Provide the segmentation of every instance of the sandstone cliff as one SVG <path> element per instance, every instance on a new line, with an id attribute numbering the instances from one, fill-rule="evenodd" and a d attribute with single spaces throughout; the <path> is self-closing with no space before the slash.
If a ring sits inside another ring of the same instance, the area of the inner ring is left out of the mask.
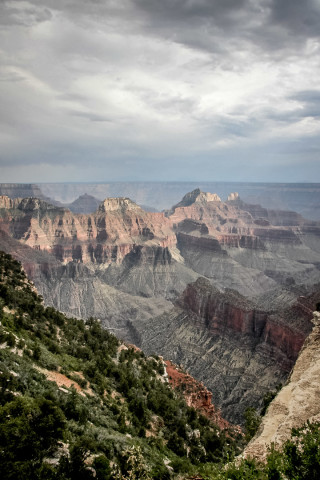
<path id="1" fill-rule="evenodd" d="M 180 392 L 185 399 L 188 406 L 195 408 L 198 412 L 202 414 L 223 430 L 228 429 L 231 427 L 230 423 L 223 418 L 220 411 L 212 404 L 212 394 L 202 383 L 197 381 L 193 377 L 176 365 L 169 361 L 165 361 L 166 370 L 169 381 L 173 388 Z"/>
<path id="2" fill-rule="evenodd" d="M 263 311 L 256 305 L 234 291 L 219 292 L 205 279 L 201 278 L 186 288 L 172 310 L 148 322 L 148 327 L 138 320 L 135 325 L 137 330 L 141 332 L 141 347 L 149 353 L 157 352 L 176 363 L 184 365 L 192 376 L 202 381 L 213 392 L 213 403 L 221 408 L 223 416 L 234 423 L 243 423 L 243 412 L 248 405 L 260 408 L 264 395 L 281 383 L 285 382 L 294 364 L 304 340 L 311 329 L 311 313 L 308 298 L 302 306 L 299 300 L 294 301 L 289 308 L 285 307 L 277 312 Z M 312 304 L 320 300 L 320 288 L 312 297 Z"/>
<path id="3" fill-rule="evenodd" d="M 320 312 L 314 312 L 314 326 L 312 331 L 306 340 L 301 351 L 288 381 L 270 405 L 264 418 L 257 434 L 248 445 L 244 451 L 243 455 L 247 457 L 254 457 L 260 459 L 264 459 L 267 453 L 267 449 L 273 442 L 276 446 L 280 446 L 290 437 L 291 429 L 300 427 L 308 421 L 320 421 L 320 405 L 319 401 L 320 395 Z"/>
<path id="4" fill-rule="evenodd" d="M 232 194 L 228 202 L 223 202 L 214 194 L 202 192 L 198 189 L 187 194 L 172 210 L 168 218 L 162 213 L 144 211 L 128 198 L 107 198 L 93 214 L 75 214 L 66 209 L 53 206 L 43 201 L 32 198 L 20 200 L 1 197 L 1 208 L 2 226 L 12 237 L 33 248 L 50 253 L 62 263 L 74 262 L 111 267 L 105 280 L 131 293 L 146 295 L 161 293 L 165 286 L 150 288 L 150 273 L 143 280 L 143 270 L 148 264 L 148 272 L 154 264 L 154 259 L 167 260 L 167 267 L 171 262 L 171 266 L 163 275 L 159 270 L 158 278 L 166 276 L 170 299 L 183 290 L 186 283 L 196 279 L 197 274 L 208 278 L 218 288 L 232 288 L 252 298 L 280 285 L 314 283 L 319 280 L 320 227 L 318 223 L 306 221 L 300 216 L 291 212 L 271 212 L 256 206 L 249 206 L 243 203 L 236 194 Z M 179 288 L 170 288 L 173 283 L 180 284 Z M 128 275 L 128 267 L 133 275 Z M 135 288 L 138 283 L 143 288 Z M 131 283 L 123 279 L 132 279 Z"/>
<path id="5" fill-rule="evenodd" d="M 250 205 L 242 202 L 238 194 L 230 194 L 228 201 L 223 202 L 198 189 L 186 196 L 166 214 L 172 222 L 177 235 L 177 245 L 188 267 L 211 280 L 218 288 L 232 288 L 249 297 L 253 297 L 278 285 L 295 284 L 313 284 L 319 280 L 318 264 L 320 248 L 320 223 L 309 221 L 294 212 L 268 210 L 258 205 Z"/>
<path id="6" fill-rule="evenodd" d="M 96 213 L 89 215 L 80 215 L 74 214 L 67 209 L 56 207 L 36 198 L 30 198 L 11 200 L 5 197 L 1 197 L 1 206 L 6 210 L 2 216 L 12 237 L 33 248 L 53 254 L 59 260 L 66 263 L 71 261 L 89 263 L 105 263 L 120 262 L 137 244 L 154 245 L 164 247 L 175 246 L 176 240 L 170 222 L 163 214 L 146 212 L 128 199 L 107 199 L 101 203 Z"/>

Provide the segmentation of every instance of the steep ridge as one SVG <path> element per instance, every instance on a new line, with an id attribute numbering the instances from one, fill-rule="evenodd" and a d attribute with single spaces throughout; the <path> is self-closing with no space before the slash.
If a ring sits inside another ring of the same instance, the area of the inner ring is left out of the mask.
<path id="1" fill-rule="evenodd" d="M 101 319 L 103 325 L 125 340 L 139 344 L 140 338 L 134 326 L 134 322 L 137 317 L 146 320 L 172 308 L 172 304 L 163 297 L 151 298 L 128 294 L 107 284 L 100 277 L 95 265 L 87 265 L 71 262 L 67 264 L 63 264 L 55 257 L 47 252 L 32 248 L 11 237 L 8 233 L 0 229 L 0 249 L 9 253 L 22 263 L 27 274 L 34 282 L 39 292 L 43 297 L 47 305 L 55 306 L 67 314 L 80 318 L 87 318 L 91 316 Z"/>
<path id="2" fill-rule="evenodd" d="M 307 421 L 314 422 L 320 422 L 320 406 L 319 402 L 320 390 L 320 313 L 315 311 L 313 321 L 314 325 L 311 333 L 307 338 L 286 384 L 271 403 L 264 418 L 257 434 L 248 445 L 244 451 L 243 456 L 248 457 L 253 457 L 262 460 L 266 457 L 268 447 L 273 443 L 278 447 L 282 446 L 286 440 L 290 439 L 291 429 L 302 427 Z"/>
<path id="3" fill-rule="evenodd" d="M 147 296 L 162 295 L 171 299 L 181 292 L 186 284 L 195 280 L 199 275 L 206 276 L 218 288 L 232 288 L 249 297 L 254 297 L 268 290 L 275 289 L 278 285 L 316 283 L 319 279 L 320 227 L 317 222 L 311 222 L 292 212 L 271 212 L 261 208 L 244 204 L 236 194 L 232 194 L 227 202 L 222 202 L 216 194 L 205 193 L 198 189 L 187 194 L 165 217 L 162 213 L 144 211 L 128 198 L 106 199 L 94 214 L 73 214 L 67 209 L 55 207 L 41 200 L 34 199 L 12 200 L 1 196 L 2 225 L 10 235 L 33 248 L 50 253 L 63 263 L 73 262 L 98 267 L 104 271 L 104 281 L 131 294 Z"/>
<path id="4" fill-rule="evenodd" d="M 166 214 L 171 220 L 177 235 L 177 245 L 188 267 L 208 278 L 219 288 L 232 288 L 249 297 L 253 297 L 269 289 L 275 288 L 277 284 L 315 284 L 319 279 L 320 223 L 306 220 L 294 212 L 270 211 L 259 206 L 244 204 L 236 193 L 229 195 L 227 202 L 221 202 L 219 198 L 211 196 L 197 189 L 186 196 Z"/>
<path id="5" fill-rule="evenodd" d="M 123 343 L 101 327 L 100 322 L 92 318 L 86 321 L 67 317 L 53 308 L 45 306 L 18 263 L 9 256 L 0 251 L 0 453 L 1 479 L 8 480 L 12 478 L 30 480 L 36 478 L 95 479 L 130 478 L 134 466 L 135 478 L 146 479 L 185 478 L 208 461 L 225 461 L 236 446 L 233 440 L 233 430 L 225 421 L 224 432 L 210 419 L 204 417 L 187 405 L 182 396 L 172 389 L 165 371 L 163 359 L 157 357 L 149 358 L 141 351 Z"/>
<path id="6" fill-rule="evenodd" d="M 77 215 L 64 208 L 59 208 L 35 198 L 13 200 L 3 196 L 0 200 L 0 227 L 2 248 L 23 262 L 24 267 L 35 283 L 48 304 L 52 305 L 69 314 L 83 318 L 94 316 L 100 318 L 106 327 L 114 329 L 125 340 L 140 343 L 133 323 L 138 316 L 146 319 L 160 314 L 172 307 L 168 300 L 176 297 L 184 289 L 186 284 L 195 280 L 198 276 L 185 266 L 175 247 L 176 239 L 169 220 L 161 213 L 145 212 L 128 198 L 108 199 L 101 203 L 96 213 L 85 215 Z"/>
<path id="7" fill-rule="evenodd" d="M 234 423 L 243 422 L 243 412 L 248 405 L 257 407 L 261 406 L 264 395 L 286 380 L 293 366 L 302 345 L 311 328 L 312 310 L 307 306 L 320 300 L 320 288 L 309 299 L 305 298 L 303 303 L 296 301 L 288 308 L 276 312 L 259 310 L 258 306 L 234 291 L 219 292 L 205 278 L 199 278 L 195 283 L 188 286 L 176 303 L 176 307 L 169 312 L 148 322 L 148 330 L 142 321 L 136 323 L 137 330 L 141 332 L 142 346 L 149 354 L 157 352 L 177 364 L 181 364 L 196 378 L 202 381 L 213 393 L 213 402 L 222 409 L 223 416 Z"/>
<path id="8" fill-rule="evenodd" d="M 231 425 L 221 416 L 221 412 L 212 404 L 212 393 L 201 383 L 195 380 L 193 377 L 178 366 L 167 360 L 164 363 L 169 382 L 172 387 L 173 388 L 181 393 L 185 399 L 188 406 L 194 408 L 217 425 L 223 430 L 230 429 Z M 240 427 L 238 432 L 241 432 Z"/>

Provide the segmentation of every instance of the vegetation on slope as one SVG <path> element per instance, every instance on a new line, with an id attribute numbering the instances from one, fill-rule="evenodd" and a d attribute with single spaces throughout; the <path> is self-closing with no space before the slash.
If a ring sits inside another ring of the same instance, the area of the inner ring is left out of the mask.
<path id="1" fill-rule="evenodd" d="M 2 479 L 68 479 L 151 478 L 158 479 L 175 478 L 178 472 L 191 474 L 205 462 L 219 462 L 233 455 L 235 445 L 231 438 L 186 404 L 182 397 L 174 393 L 165 379 L 163 362 L 159 357 L 147 358 L 142 352 L 124 345 L 100 326 L 99 322 L 92 318 L 85 322 L 70 318 L 50 307 L 45 307 L 22 270 L 20 264 L 4 253 L 0 253 L 0 462 Z"/>
<path id="2" fill-rule="evenodd" d="M 320 469 L 320 423 L 308 423 L 299 429 L 293 429 L 291 438 L 285 442 L 282 448 L 278 450 L 272 445 L 269 450 L 267 458 L 264 463 L 251 459 L 244 459 L 240 462 L 230 463 L 224 468 L 220 470 L 213 465 L 208 465 L 205 469 L 207 475 L 203 477 L 218 480 L 318 480 Z"/>
<path id="3" fill-rule="evenodd" d="M 98 321 L 92 318 L 85 322 L 70 318 L 50 307 L 46 308 L 21 269 L 20 264 L 0 251 L 0 475 L 3 480 L 54 479 L 65 480 L 151 479 L 200 478 L 216 480 L 287 480 L 317 480 L 320 469 L 320 424 L 310 424 L 293 431 L 292 438 L 286 442 L 280 452 L 272 447 L 264 464 L 248 459 L 231 463 L 237 446 L 229 433 L 222 432 L 185 403 L 181 397 L 171 389 L 165 379 L 163 362 L 159 357 L 148 358 L 139 350 L 123 345 L 112 335 L 102 329 Z M 247 411 L 247 439 L 253 434 L 257 425 L 255 412 Z M 201 477 L 189 476 L 198 473 Z"/>

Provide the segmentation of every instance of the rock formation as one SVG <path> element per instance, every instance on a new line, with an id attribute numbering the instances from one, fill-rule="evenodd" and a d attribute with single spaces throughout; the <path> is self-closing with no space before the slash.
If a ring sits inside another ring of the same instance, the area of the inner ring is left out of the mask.
<path id="1" fill-rule="evenodd" d="M 292 428 L 298 428 L 304 425 L 308 421 L 320 421 L 320 405 L 319 401 L 320 393 L 320 313 L 315 311 L 313 320 L 314 326 L 312 331 L 305 342 L 290 376 L 286 384 L 271 403 L 264 418 L 257 434 L 248 445 L 244 451 L 243 455 L 247 457 L 253 457 L 263 460 L 266 456 L 268 447 L 273 443 L 277 446 L 281 446 L 290 436 Z"/>
<path id="2" fill-rule="evenodd" d="M 320 300 L 320 287 L 311 297 L 293 302 L 290 308 L 284 306 L 276 312 L 260 310 L 256 305 L 234 291 L 218 292 L 207 280 L 200 278 L 194 284 L 188 285 L 172 310 L 154 319 L 148 321 L 148 327 L 139 319 L 135 324 L 137 330 L 142 332 L 142 348 L 149 353 L 157 352 L 177 364 L 181 364 L 196 378 L 200 380 L 212 391 L 214 404 L 221 407 L 223 416 L 234 423 L 243 422 L 243 412 L 248 405 L 257 407 L 261 406 L 264 395 L 281 383 L 285 382 L 294 364 L 304 340 L 311 329 L 311 311 L 309 306 Z"/>
<path id="3" fill-rule="evenodd" d="M 169 213 L 146 212 L 127 197 L 106 198 L 94 213 L 78 214 L 36 198 L 14 199 L 0 197 L 0 247 L 19 258 L 47 303 L 73 316 L 100 318 L 104 326 L 125 340 L 143 347 L 149 353 L 159 354 L 185 366 L 195 378 L 202 381 L 213 393 L 214 403 L 220 407 L 227 418 L 237 423 L 242 421 L 242 412 L 247 405 L 260 406 L 263 395 L 287 378 L 302 345 L 311 328 L 309 292 L 318 295 L 319 287 L 314 286 L 319 280 L 320 223 L 308 221 L 293 212 L 270 211 L 256 205 L 247 205 L 236 194 L 232 194 L 227 202 L 222 202 L 217 195 L 203 192 L 197 189 L 184 197 Z"/>
<path id="4" fill-rule="evenodd" d="M 31 198 L 11 200 L 5 197 L 1 197 L 1 203 L 6 210 L 6 222 L 12 237 L 33 248 L 53 254 L 56 258 L 65 263 L 72 261 L 88 263 L 102 263 L 106 264 L 116 261 L 120 262 L 137 244 L 155 245 L 163 247 L 174 246 L 176 242 L 175 236 L 171 229 L 170 221 L 161 213 L 147 213 L 128 199 L 107 199 L 101 203 L 96 213 L 91 215 L 79 215 L 73 214 L 67 209 L 56 207 L 36 198 Z"/>
<path id="5" fill-rule="evenodd" d="M 319 279 L 318 265 L 320 237 L 320 224 L 306 220 L 294 212 L 270 211 L 259 206 L 245 204 L 237 194 L 231 194 L 228 201 L 208 200 L 208 195 L 197 189 L 189 194 L 166 214 L 172 222 L 177 235 L 177 245 L 188 267 L 211 280 L 218 288 L 232 288 L 247 296 L 252 297 L 265 291 L 275 288 L 277 283 L 283 285 L 294 282 L 304 284 L 316 283 Z"/>
<path id="6" fill-rule="evenodd" d="M 202 383 L 197 381 L 189 374 L 171 362 L 169 361 L 165 361 L 166 370 L 169 381 L 173 388 L 181 393 L 185 399 L 188 406 L 192 407 L 205 416 L 215 424 L 219 426 L 222 430 L 229 429 L 231 425 L 221 416 L 221 412 L 212 404 L 212 394 Z"/>

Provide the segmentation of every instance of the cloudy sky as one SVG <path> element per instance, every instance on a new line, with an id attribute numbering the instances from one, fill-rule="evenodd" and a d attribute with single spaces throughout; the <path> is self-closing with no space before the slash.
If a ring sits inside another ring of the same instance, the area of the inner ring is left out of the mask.
<path id="1" fill-rule="evenodd" d="M 320 181 L 320 0 L 30 0 L 24 1 L 0 0 L 0 182 L 148 180 L 277 181 Z"/>

